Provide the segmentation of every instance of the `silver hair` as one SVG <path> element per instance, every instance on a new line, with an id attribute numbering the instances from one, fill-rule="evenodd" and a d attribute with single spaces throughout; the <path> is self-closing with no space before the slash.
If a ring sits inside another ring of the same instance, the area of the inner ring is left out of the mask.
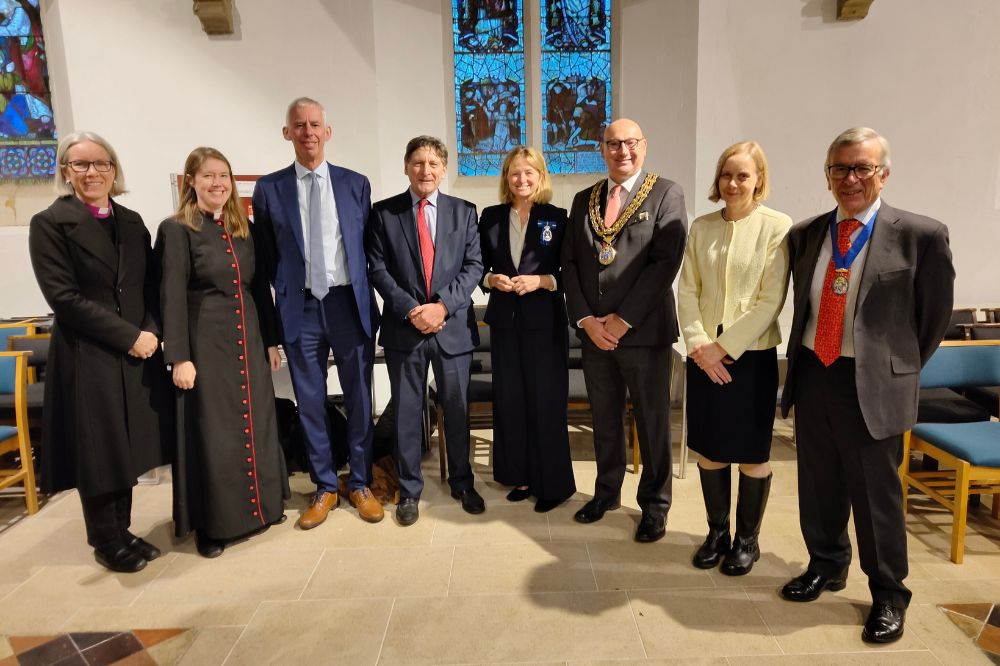
<path id="1" fill-rule="evenodd" d="M 74 194 L 74 189 L 64 174 L 64 170 L 67 166 L 65 160 L 66 154 L 70 148 L 79 143 L 87 141 L 97 144 L 107 152 L 114 166 L 115 176 L 110 192 L 111 197 L 127 193 L 124 174 L 116 152 L 107 140 L 94 132 L 86 131 L 77 131 L 64 136 L 59 143 L 56 155 L 57 170 L 54 179 L 54 188 L 58 195 Z"/>
<path id="2" fill-rule="evenodd" d="M 327 116 L 325 108 L 321 103 L 314 99 L 303 96 L 295 99 L 289 104 L 286 110 L 285 127 L 289 127 L 291 114 L 296 108 L 301 107 L 310 106 L 319 108 L 322 112 L 324 125 L 328 124 L 327 121 Z"/>
<path id="3" fill-rule="evenodd" d="M 833 152 L 839 148 L 847 145 L 851 145 L 874 139 L 878 142 L 882 150 L 881 164 L 884 173 L 889 173 L 891 169 L 891 154 L 889 142 L 874 129 L 867 127 L 852 127 L 840 133 L 829 146 L 827 154 L 825 166 L 829 166 L 829 159 Z"/>

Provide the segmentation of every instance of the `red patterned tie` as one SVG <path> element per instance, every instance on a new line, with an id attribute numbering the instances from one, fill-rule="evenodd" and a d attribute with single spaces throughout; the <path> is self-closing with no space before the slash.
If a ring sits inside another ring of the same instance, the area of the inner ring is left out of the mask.
<path id="1" fill-rule="evenodd" d="M 841 355 L 844 316 L 847 292 L 838 295 L 833 290 L 833 283 L 837 274 L 832 256 L 827 268 L 822 289 L 818 315 L 814 351 L 825 366 L 829 366 Z M 841 256 L 845 255 L 851 247 L 851 235 L 862 225 L 857 219 L 846 219 L 838 223 L 838 247 Z M 850 279 L 850 268 L 843 276 Z"/>
<path id="2" fill-rule="evenodd" d="M 614 224 L 618 217 L 620 211 L 621 205 L 620 193 L 623 188 L 621 184 L 616 184 L 611 190 L 609 194 L 604 220 L 604 224 L 605 228 L 610 228 Z"/>
<path id="3" fill-rule="evenodd" d="M 427 199 L 420 199 L 417 214 L 417 226 L 421 256 L 424 272 L 426 287 L 426 292 L 428 300 L 431 298 L 431 286 L 434 257 L 434 246 L 427 221 L 425 215 L 425 209 L 429 202 Z"/>

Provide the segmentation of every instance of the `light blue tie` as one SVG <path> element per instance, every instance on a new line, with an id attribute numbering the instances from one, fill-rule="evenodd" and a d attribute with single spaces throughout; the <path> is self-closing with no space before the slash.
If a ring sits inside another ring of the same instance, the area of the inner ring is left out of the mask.
<path id="1" fill-rule="evenodd" d="M 319 176 L 312 171 L 309 175 L 309 241 L 311 294 L 320 301 L 327 295 L 328 291 L 324 251 L 324 234 L 322 222 L 321 193 Z"/>

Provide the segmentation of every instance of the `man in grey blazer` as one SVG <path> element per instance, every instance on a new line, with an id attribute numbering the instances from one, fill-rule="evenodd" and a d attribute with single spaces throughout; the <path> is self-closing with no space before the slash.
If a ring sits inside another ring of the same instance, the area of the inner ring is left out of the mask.
<path id="1" fill-rule="evenodd" d="M 637 122 L 621 118 L 607 126 L 600 151 L 608 168 L 608 178 L 576 194 L 560 256 L 569 315 L 582 342 L 584 376 L 593 416 L 595 454 L 598 472 L 593 498 L 573 517 L 580 523 L 599 521 L 607 510 L 618 508 L 626 464 L 624 420 L 627 390 L 636 413 L 639 444 L 643 465 L 636 498 L 642 514 L 635 536 L 639 542 L 653 542 L 664 536 L 666 515 L 671 504 L 672 474 L 669 409 L 671 346 L 678 334 L 672 284 L 681 264 L 686 236 L 686 210 L 680 185 L 642 170 L 647 143 Z"/>
<path id="2" fill-rule="evenodd" d="M 916 420 L 920 369 L 937 347 L 948 325 L 953 301 L 954 272 L 946 227 L 938 221 L 891 207 L 879 198 L 891 169 L 889 143 L 871 128 L 857 127 L 842 132 L 829 147 L 825 167 L 828 186 L 838 204 L 836 209 L 795 225 L 788 234 L 794 293 L 794 313 L 788 348 L 788 376 L 782 396 L 782 414 L 795 407 L 800 523 L 810 558 L 807 571 L 784 586 L 781 594 L 790 601 L 814 601 L 824 589 L 843 590 L 852 554 L 846 525 L 853 510 L 861 566 L 868 578 L 873 604 L 861 635 L 866 642 L 887 643 L 901 638 L 911 592 L 902 583 L 908 572 L 905 522 L 897 468 L 901 461 L 903 434 Z"/>

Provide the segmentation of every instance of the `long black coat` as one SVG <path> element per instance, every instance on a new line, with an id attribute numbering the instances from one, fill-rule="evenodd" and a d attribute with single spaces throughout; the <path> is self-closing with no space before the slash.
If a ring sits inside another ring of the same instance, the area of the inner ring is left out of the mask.
<path id="1" fill-rule="evenodd" d="M 31 219 L 29 233 L 30 256 L 38 284 L 55 317 L 46 375 L 40 486 L 47 493 L 76 487 L 86 497 L 132 487 L 141 474 L 168 461 L 171 417 L 160 413 L 168 408 L 166 376 L 160 352 L 144 361 L 127 354 L 143 329 L 160 335 L 156 321 L 158 276 L 151 252 L 150 235 L 138 213 L 111 202 L 118 243 L 114 244 L 104 225 L 110 222 L 96 219 L 75 196 L 63 196 Z"/>

